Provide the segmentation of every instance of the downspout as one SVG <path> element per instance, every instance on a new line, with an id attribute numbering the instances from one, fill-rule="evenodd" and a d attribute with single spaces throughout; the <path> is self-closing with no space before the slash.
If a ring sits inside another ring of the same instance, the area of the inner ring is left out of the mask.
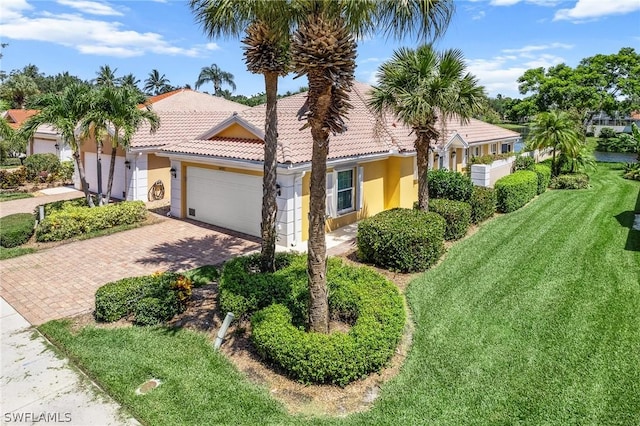
<path id="1" fill-rule="evenodd" d="M 300 240 L 301 240 L 302 231 L 301 226 L 302 225 L 300 222 L 300 229 L 297 220 L 297 207 L 298 201 L 302 196 L 302 186 L 303 178 L 307 171 L 302 171 L 294 180 L 294 207 L 293 211 L 294 227 L 294 240 L 291 244 L 291 246 L 296 246 L 300 241 L 298 241 L 298 235 L 300 235 Z M 299 196 L 296 191 L 297 187 L 296 180 L 300 179 L 300 188 L 301 192 Z M 300 201 L 301 212 L 302 210 L 302 206 Z"/>

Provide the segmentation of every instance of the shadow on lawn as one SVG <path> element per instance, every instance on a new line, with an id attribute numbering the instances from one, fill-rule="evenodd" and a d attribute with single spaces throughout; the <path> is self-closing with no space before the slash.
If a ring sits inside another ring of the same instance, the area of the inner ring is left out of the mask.
<path id="1" fill-rule="evenodd" d="M 630 229 L 629 230 L 625 246 L 625 250 L 632 251 L 640 251 L 640 231 L 639 226 L 634 227 L 634 223 L 640 222 L 640 192 L 639 192 L 634 211 L 625 211 L 615 216 L 619 223 L 623 226 Z"/>
<path id="2" fill-rule="evenodd" d="M 185 221 L 206 229 L 216 231 L 216 233 L 197 238 L 193 237 L 183 239 L 176 241 L 160 244 L 151 250 L 152 254 L 148 257 L 136 260 L 136 263 L 147 265 L 157 265 L 168 270 L 175 271 L 190 269 L 197 266 L 201 266 L 206 264 L 217 265 L 233 257 L 251 252 L 259 249 L 259 239 L 217 227 L 188 220 Z"/>

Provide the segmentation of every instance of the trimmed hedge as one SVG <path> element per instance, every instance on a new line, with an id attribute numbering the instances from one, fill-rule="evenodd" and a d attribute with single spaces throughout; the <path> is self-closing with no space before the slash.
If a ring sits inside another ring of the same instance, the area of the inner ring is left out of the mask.
<path id="1" fill-rule="evenodd" d="M 27 157 L 24 161 L 24 165 L 26 169 L 28 180 L 33 180 L 41 175 L 42 172 L 45 172 L 45 176 L 58 173 L 60 169 L 61 165 L 59 158 L 55 154 L 49 153 L 44 154 L 33 154 Z"/>
<path id="2" fill-rule="evenodd" d="M 304 383 L 328 383 L 343 386 L 383 367 L 392 356 L 401 337 L 405 322 L 405 315 L 403 301 L 396 287 L 382 276 L 369 268 L 345 265 L 340 259 L 333 258 L 328 261 L 327 279 L 330 311 L 333 318 L 339 318 L 350 323 L 351 327 L 348 333 L 338 332 L 327 334 L 308 332 L 294 319 L 301 313 L 293 313 L 285 304 L 277 303 L 258 311 L 252 318 L 252 341 L 261 356 L 279 365 L 294 378 Z M 294 260 L 287 268 L 286 276 L 298 281 L 293 288 L 307 283 L 305 257 L 301 256 L 303 261 Z"/>
<path id="3" fill-rule="evenodd" d="M 497 207 L 497 195 L 495 189 L 477 186 L 474 186 L 471 198 L 469 202 L 471 209 L 471 220 L 473 224 L 478 224 L 492 217 L 496 211 Z"/>
<path id="4" fill-rule="evenodd" d="M 61 241 L 85 233 L 111 228 L 117 226 L 138 223 L 144 221 L 147 216 L 147 211 L 143 201 L 132 201 L 92 208 L 69 205 L 60 210 L 51 212 L 40 224 L 36 232 L 36 238 L 38 242 Z"/>
<path id="5" fill-rule="evenodd" d="M 17 247 L 27 242 L 33 234 L 35 221 L 34 217 L 28 213 L 17 213 L 0 218 L 0 246 L 7 248 Z"/>
<path id="6" fill-rule="evenodd" d="M 430 170 L 428 173 L 428 189 L 430 198 L 439 199 L 446 199 L 466 202 L 470 199 L 473 188 L 473 184 L 470 178 L 466 175 L 459 172 L 442 169 Z"/>
<path id="7" fill-rule="evenodd" d="M 535 161 L 533 157 L 525 156 L 518 155 L 515 160 L 513 164 L 514 171 L 525 170 L 527 170 L 534 171 Z"/>
<path id="8" fill-rule="evenodd" d="M 186 309 L 186 303 L 191 295 L 191 281 L 182 275 L 174 273 L 163 273 L 146 276 L 127 278 L 106 284 L 97 290 L 95 296 L 95 320 L 106 322 L 112 322 L 133 314 L 135 318 L 135 323 L 142 325 L 151 325 L 163 322 Z"/>
<path id="9" fill-rule="evenodd" d="M 587 189 L 590 187 L 589 182 L 589 175 L 582 173 L 576 173 L 574 174 L 564 174 L 554 177 L 551 181 L 549 186 L 554 189 Z"/>
<path id="10" fill-rule="evenodd" d="M 512 212 L 520 208 L 534 198 L 537 193 L 538 187 L 538 177 L 536 173 L 531 171 L 522 170 L 500 178 L 494 185 L 497 195 L 497 207 L 499 212 L 506 213 Z"/>
<path id="11" fill-rule="evenodd" d="M 471 223 L 471 206 L 466 202 L 443 199 L 429 199 L 429 210 L 439 214 L 445 219 L 446 223 L 445 232 L 444 236 L 445 240 L 457 240 L 465 236 Z"/>
<path id="12" fill-rule="evenodd" d="M 13 189 L 25 184 L 27 179 L 27 173 L 25 167 L 20 167 L 12 171 L 8 170 L 0 170 L 0 188 L 5 189 Z"/>
<path id="13" fill-rule="evenodd" d="M 444 252 L 444 239 L 446 222 L 438 213 L 417 210 L 397 208 L 381 212 L 369 218 L 365 219 L 358 223 L 357 239 L 358 255 L 361 260 L 391 270 L 404 272 L 423 271 L 435 264 Z"/>
<path id="14" fill-rule="evenodd" d="M 541 164 L 535 164 L 533 170 L 537 175 L 538 179 L 537 194 L 543 194 L 549 186 L 551 179 L 551 168 L 545 165 Z"/>

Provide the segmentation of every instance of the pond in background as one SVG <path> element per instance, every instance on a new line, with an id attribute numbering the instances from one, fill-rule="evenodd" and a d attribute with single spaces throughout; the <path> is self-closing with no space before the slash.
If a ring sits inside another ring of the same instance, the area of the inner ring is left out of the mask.
<path id="1" fill-rule="evenodd" d="M 595 159 L 599 162 L 622 162 L 626 163 L 633 162 L 637 162 L 637 158 L 638 154 L 634 153 L 623 153 L 603 152 L 595 151 L 594 154 Z"/>

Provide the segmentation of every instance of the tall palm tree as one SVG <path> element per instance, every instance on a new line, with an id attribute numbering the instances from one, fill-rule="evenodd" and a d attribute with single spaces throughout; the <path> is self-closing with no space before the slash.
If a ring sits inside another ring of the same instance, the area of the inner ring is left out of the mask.
<path id="1" fill-rule="evenodd" d="M 238 36 L 245 31 L 245 36 L 243 40 L 245 61 L 250 72 L 264 75 L 266 98 L 266 106 L 264 151 L 262 214 L 261 227 L 261 268 L 263 272 L 275 271 L 275 250 L 277 233 L 276 226 L 277 202 L 276 198 L 277 166 L 277 101 L 278 77 L 287 75 L 289 58 L 288 54 L 289 32 L 291 24 L 291 16 L 287 0 L 267 0 L 250 2 L 242 0 L 231 2 L 224 0 L 191 0 L 190 5 L 197 20 L 203 27 L 208 36 L 212 38 L 222 35 Z"/>
<path id="2" fill-rule="evenodd" d="M 465 71 L 465 64 L 462 52 L 456 49 L 447 50 L 441 53 L 435 51 L 431 44 L 419 46 L 417 49 L 401 48 L 396 51 L 391 59 L 381 65 L 377 74 L 379 85 L 373 89 L 369 104 L 383 119 L 384 113 L 389 112 L 414 132 L 416 137 L 414 144 L 417 156 L 418 174 L 418 204 L 420 209 L 428 211 L 428 171 L 430 151 L 435 143 L 440 140 L 441 130 L 440 123 L 456 117 L 463 124 L 467 123 L 472 116 L 483 108 L 484 94 L 483 88 L 477 84 L 477 79 Z"/>
<path id="3" fill-rule="evenodd" d="M 231 73 L 224 71 L 214 63 L 210 66 L 202 68 L 195 85 L 196 90 L 205 83 L 210 82 L 214 85 L 214 94 L 218 97 L 220 94 L 222 84 L 228 84 L 234 92 L 236 90 L 236 86 L 234 82 L 234 77 Z"/>
<path id="4" fill-rule="evenodd" d="M 552 148 L 552 173 L 554 177 L 560 174 L 560 165 L 556 158 L 558 150 L 570 156 L 573 153 L 579 152 L 580 138 L 576 123 L 567 112 L 561 111 L 554 110 L 538 114 L 531 128 L 529 135 L 528 149 L 537 149 Z"/>
<path id="5" fill-rule="evenodd" d="M 311 331 L 327 333 L 329 320 L 326 272 L 325 214 L 326 210 L 326 162 L 329 150 L 330 134 L 342 133 L 346 129 L 344 121 L 349 108 L 348 95 L 352 83 L 355 66 L 356 46 L 354 38 L 380 30 L 389 36 L 403 37 L 414 34 L 424 38 L 441 35 L 446 28 L 453 10 L 453 2 L 449 0 L 360 0 L 308 0 L 295 3 L 300 14 L 299 26 L 292 38 L 292 57 L 293 67 L 298 76 L 307 74 L 309 90 L 307 100 L 300 113 L 300 118 L 307 121 L 304 127 L 310 127 L 313 139 L 309 212 L 308 268 L 310 296 L 309 307 L 309 322 Z"/>
<path id="6" fill-rule="evenodd" d="M 100 156 L 102 152 L 103 141 L 107 135 L 111 143 L 111 157 L 106 194 L 99 198 L 100 205 L 107 204 L 110 199 L 113 185 L 116 155 L 119 146 L 126 150 L 129 146 L 130 141 L 134 134 L 143 123 L 148 123 L 150 127 L 150 132 L 154 133 L 159 126 L 159 118 L 156 113 L 151 110 L 149 106 L 140 108 L 146 99 L 136 88 L 128 86 L 116 87 L 104 86 L 95 93 L 94 107 L 82 121 L 81 126 L 83 134 L 94 133 Z M 98 195 L 102 195 L 101 187 Z"/>
<path id="7" fill-rule="evenodd" d="M 157 69 L 153 69 L 149 74 L 148 78 L 144 80 L 146 81 L 143 89 L 147 94 L 152 95 L 158 95 L 167 92 L 170 87 L 170 81 L 166 78 L 165 74 L 160 75 L 159 71 Z"/>
<path id="8" fill-rule="evenodd" d="M 99 86 L 114 86 L 119 85 L 120 79 L 115 76 L 115 72 L 117 71 L 117 68 L 113 69 L 108 65 L 104 65 L 99 68 L 98 72 L 96 72 L 97 76 L 95 80 L 95 84 Z"/>
<path id="9" fill-rule="evenodd" d="M 10 103 L 11 108 L 24 108 L 28 100 L 32 97 L 40 93 L 40 91 L 36 82 L 32 77 L 21 73 L 11 74 L 0 86 L 0 97 Z"/>
<path id="10" fill-rule="evenodd" d="M 49 93 L 36 98 L 32 103 L 33 108 L 40 110 L 38 114 L 31 117 L 24 123 L 20 130 L 26 139 L 32 137 L 38 127 L 44 124 L 49 124 L 59 132 L 64 140 L 72 148 L 72 155 L 74 159 L 83 191 L 90 207 L 94 206 L 86 180 L 84 166 L 80 158 L 81 142 L 80 134 L 76 134 L 76 129 L 85 118 L 91 109 L 91 88 L 82 84 L 73 84 L 68 86 L 60 93 Z"/>

